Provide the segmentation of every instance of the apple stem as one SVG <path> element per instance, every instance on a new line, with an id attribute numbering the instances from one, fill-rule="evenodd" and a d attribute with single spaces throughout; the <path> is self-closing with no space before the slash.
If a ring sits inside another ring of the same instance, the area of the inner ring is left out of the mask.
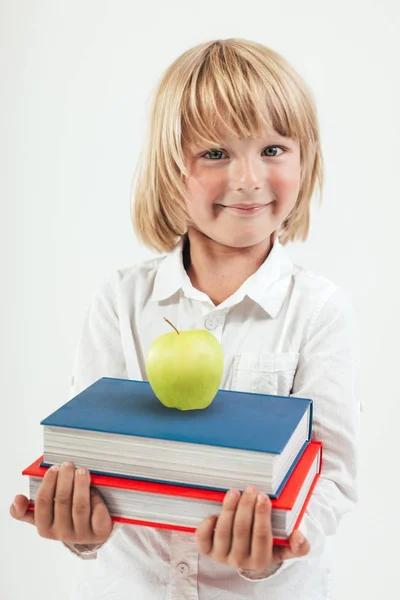
<path id="1" fill-rule="evenodd" d="M 175 330 L 178 335 L 179 335 L 180 332 L 178 330 L 168 319 L 164 317 L 164 320 Z"/>

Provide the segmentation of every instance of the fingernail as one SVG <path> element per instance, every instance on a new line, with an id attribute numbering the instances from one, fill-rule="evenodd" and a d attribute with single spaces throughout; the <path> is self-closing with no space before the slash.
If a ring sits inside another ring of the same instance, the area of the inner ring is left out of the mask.
<path id="1" fill-rule="evenodd" d="M 296 546 L 296 548 L 300 549 L 303 544 L 304 544 L 305 540 L 304 536 L 301 534 L 300 533 L 297 537 Z"/>
<path id="2" fill-rule="evenodd" d="M 88 472 L 86 468 L 84 467 L 78 467 L 77 470 L 77 474 L 83 476 L 87 475 Z"/>
<path id="3" fill-rule="evenodd" d="M 235 490 L 229 490 L 226 496 L 226 497 L 228 501 L 232 501 L 238 498 L 238 492 Z"/>
<path id="4" fill-rule="evenodd" d="M 50 469 L 51 471 L 56 472 L 59 470 L 60 466 L 57 464 L 55 464 L 51 466 Z"/>
<path id="5" fill-rule="evenodd" d="M 64 461 L 66 462 L 63 462 L 61 466 L 64 467 L 69 467 L 73 466 L 73 463 L 69 461 Z"/>
<path id="6" fill-rule="evenodd" d="M 257 505 L 260 506 L 265 505 L 266 503 L 266 495 L 261 493 L 259 493 L 257 497 Z"/>
<path id="7" fill-rule="evenodd" d="M 247 486 L 245 491 L 247 492 L 245 493 L 251 494 L 255 494 L 257 491 L 257 489 L 253 486 Z"/>

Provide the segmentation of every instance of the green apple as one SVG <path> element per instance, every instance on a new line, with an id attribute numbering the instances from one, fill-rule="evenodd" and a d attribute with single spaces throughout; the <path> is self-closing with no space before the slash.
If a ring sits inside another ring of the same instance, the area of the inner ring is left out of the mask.
<path id="1" fill-rule="evenodd" d="M 169 333 L 162 334 L 153 341 L 149 348 L 146 359 L 146 365 L 148 380 L 155 394 L 162 404 L 168 407 L 183 410 L 204 409 L 212 402 L 219 388 L 223 376 L 224 360 L 222 346 L 213 334 L 206 330 L 198 329 L 178 331 L 171 322 L 165 319 L 174 330 Z"/>

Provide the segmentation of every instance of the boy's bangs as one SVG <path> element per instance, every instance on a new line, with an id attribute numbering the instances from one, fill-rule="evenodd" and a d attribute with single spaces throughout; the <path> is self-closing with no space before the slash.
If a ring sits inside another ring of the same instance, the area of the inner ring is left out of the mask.
<path id="1" fill-rule="evenodd" d="M 225 128 L 241 139 L 258 138 L 266 127 L 272 127 L 279 135 L 296 139 L 300 138 L 302 115 L 293 106 L 289 107 L 290 90 L 286 90 L 282 81 L 271 81 L 273 75 L 264 69 L 263 78 L 247 64 L 239 63 L 238 59 L 236 64 L 216 63 L 208 62 L 192 79 L 185 91 L 182 101 L 182 133 L 184 144 L 221 145 L 221 128 Z"/>

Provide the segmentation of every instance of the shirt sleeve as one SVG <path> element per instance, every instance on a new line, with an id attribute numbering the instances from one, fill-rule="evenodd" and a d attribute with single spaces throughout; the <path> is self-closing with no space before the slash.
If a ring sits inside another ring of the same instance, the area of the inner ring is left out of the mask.
<path id="1" fill-rule="evenodd" d="M 105 544 L 71 544 L 63 542 L 64 546 L 69 549 L 72 553 L 76 555 L 80 558 L 84 560 L 93 560 L 97 559 L 97 551 Z"/>
<path id="2" fill-rule="evenodd" d="M 295 562 L 321 554 L 327 536 L 334 535 L 343 516 L 351 510 L 357 501 L 358 487 L 357 467 L 358 463 L 358 447 L 360 416 L 360 404 L 357 392 L 359 352 L 357 325 L 351 301 L 344 290 L 338 289 L 326 300 L 320 303 L 309 321 L 300 354 L 291 395 L 313 399 L 313 424 L 312 439 L 322 442 L 322 471 L 299 528 L 310 543 L 310 552 L 305 556 L 284 561 L 279 568 L 264 572 L 238 570 L 239 574 L 249 580 L 257 581 L 278 575 Z"/>
<path id="3" fill-rule="evenodd" d="M 74 360 L 70 394 L 72 398 L 102 377 L 128 378 L 125 358 L 122 344 L 115 289 L 117 283 L 111 278 L 104 283 L 96 292 L 93 297 L 85 316 L 83 325 Z"/>
<path id="4" fill-rule="evenodd" d="M 118 315 L 115 297 L 115 289 L 112 278 L 103 284 L 95 293 L 85 315 L 82 328 L 73 363 L 73 370 L 71 382 L 70 397 L 74 397 L 93 383 L 102 377 L 128 378 L 120 331 Z M 97 552 L 114 534 L 119 529 L 118 524 L 114 524 L 112 532 L 107 541 L 99 545 L 64 544 L 69 550 L 84 560 L 97 559 Z"/>

